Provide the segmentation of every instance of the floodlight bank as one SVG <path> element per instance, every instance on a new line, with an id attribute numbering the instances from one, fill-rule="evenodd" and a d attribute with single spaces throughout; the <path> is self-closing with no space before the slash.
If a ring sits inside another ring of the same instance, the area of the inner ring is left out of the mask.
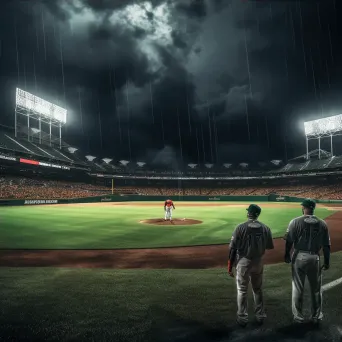
<path id="1" fill-rule="evenodd" d="M 331 157 L 333 157 L 333 136 L 342 135 L 342 114 L 337 115 L 312 121 L 304 122 L 304 126 L 306 139 L 306 157 L 309 161 L 309 140 L 316 139 L 318 140 L 318 144 L 319 158 L 320 159 L 321 146 L 320 143 L 322 138 L 326 137 L 330 137 L 331 153 Z"/>
<path id="2" fill-rule="evenodd" d="M 53 119 L 62 123 L 66 124 L 67 110 L 63 108 L 53 104 L 34 95 L 18 88 L 17 87 L 16 94 L 16 105 L 20 106 L 36 113 L 44 116 L 50 119 Z"/>
<path id="3" fill-rule="evenodd" d="M 67 110 L 49 102 L 30 93 L 16 87 L 16 96 L 15 119 L 15 137 L 17 137 L 18 115 L 21 115 L 27 117 L 28 140 L 29 139 L 30 125 L 30 120 L 38 120 L 39 124 L 39 129 L 37 130 L 37 134 L 39 131 L 39 142 L 42 143 L 42 134 L 41 136 L 42 129 L 41 124 L 45 123 L 49 125 L 50 146 L 51 146 L 51 142 L 52 136 L 51 126 L 56 126 L 59 130 L 59 144 L 62 149 L 62 135 L 61 131 L 62 125 L 66 125 L 67 114 Z"/>

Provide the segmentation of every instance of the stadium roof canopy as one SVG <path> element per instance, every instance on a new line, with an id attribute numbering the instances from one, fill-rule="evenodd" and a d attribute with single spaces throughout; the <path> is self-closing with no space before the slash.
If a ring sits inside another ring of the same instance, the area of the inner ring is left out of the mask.
<path id="1" fill-rule="evenodd" d="M 307 160 L 307 157 L 309 157 L 309 159 L 329 158 L 331 157 L 331 153 L 321 149 L 317 149 L 312 151 L 307 154 L 306 153 L 290 160 L 288 161 L 291 162 L 300 162 L 304 160 Z"/>
<path id="2" fill-rule="evenodd" d="M 19 129 L 18 133 L 21 137 L 25 137 L 29 136 L 33 138 L 37 138 L 38 140 L 39 136 L 40 130 L 36 128 L 30 128 L 23 126 L 22 125 Z M 50 141 L 50 134 L 41 130 L 42 142 L 45 144 L 49 145 Z M 55 136 L 56 135 L 51 134 L 51 143 L 59 145 L 60 138 Z M 72 146 L 66 143 L 66 142 L 62 140 L 62 147 L 67 148 Z"/>

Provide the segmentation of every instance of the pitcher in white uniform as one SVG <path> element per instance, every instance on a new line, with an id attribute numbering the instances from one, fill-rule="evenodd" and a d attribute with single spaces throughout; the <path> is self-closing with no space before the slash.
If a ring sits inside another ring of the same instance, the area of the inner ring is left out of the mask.
<path id="1" fill-rule="evenodd" d="M 172 220 L 172 211 L 176 209 L 175 208 L 173 201 L 171 199 L 167 199 L 164 203 L 165 218 L 164 219 L 165 221 L 170 220 L 170 223 Z"/>

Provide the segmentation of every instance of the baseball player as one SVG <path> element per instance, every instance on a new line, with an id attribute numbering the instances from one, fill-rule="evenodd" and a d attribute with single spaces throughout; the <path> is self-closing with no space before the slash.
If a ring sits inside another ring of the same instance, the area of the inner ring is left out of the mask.
<path id="1" fill-rule="evenodd" d="M 241 326 L 246 326 L 248 322 L 248 300 L 247 296 L 249 281 L 251 283 L 254 296 L 255 308 L 255 315 L 258 323 L 261 325 L 266 317 L 264 306 L 262 287 L 263 279 L 263 262 L 262 258 L 266 250 L 274 248 L 271 230 L 264 224 L 257 220 L 261 212 L 261 208 L 258 205 L 252 204 L 247 209 L 247 221 L 237 226 L 233 233 L 230 244 L 230 248 L 228 264 L 228 272 L 231 277 L 234 277 L 233 270 L 234 265 L 236 268 L 237 299 L 238 310 L 237 311 L 237 323 Z"/>
<path id="2" fill-rule="evenodd" d="M 176 209 L 175 208 L 173 201 L 171 199 L 167 199 L 164 203 L 165 218 L 164 219 L 165 221 L 168 220 L 172 221 L 172 211 Z"/>
<path id="3" fill-rule="evenodd" d="M 302 310 L 305 278 L 307 277 L 310 285 L 312 310 L 311 308 L 311 321 L 315 324 L 319 324 L 323 317 L 322 310 L 322 294 L 321 287 L 322 280 L 321 269 L 329 270 L 330 260 L 330 238 L 328 228 L 325 222 L 314 215 L 316 203 L 308 198 L 301 203 L 303 216 L 294 219 L 290 222 L 284 239 L 286 240 L 285 251 L 285 263 L 291 263 L 292 267 L 292 310 L 295 323 L 304 323 L 304 318 Z M 320 257 L 319 253 L 323 247 L 324 261 L 322 268 L 320 265 Z M 292 259 L 290 254 L 293 246 L 294 248 Z"/>

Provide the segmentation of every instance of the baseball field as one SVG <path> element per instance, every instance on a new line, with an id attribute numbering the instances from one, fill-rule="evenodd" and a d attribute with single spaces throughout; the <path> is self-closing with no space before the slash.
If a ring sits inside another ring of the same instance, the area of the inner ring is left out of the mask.
<path id="1" fill-rule="evenodd" d="M 252 324 L 242 331 L 235 326 L 236 298 L 235 281 L 226 275 L 227 247 L 232 231 L 237 224 L 245 220 L 247 203 L 197 203 L 191 202 L 175 203 L 174 223 L 163 223 L 163 203 L 140 202 L 136 203 L 110 203 L 11 207 L 1 208 L 0 227 L 0 286 L 2 290 L 0 298 L 0 340 L 135 341 L 272 341 L 341 340 L 342 334 L 341 314 L 342 255 L 342 212 L 339 207 L 319 206 L 315 214 L 326 219 L 330 229 L 333 251 L 331 268 L 324 273 L 324 304 L 325 322 L 320 331 L 314 331 L 306 325 L 302 330 L 291 329 L 291 278 L 289 265 L 283 264 L 283 239 L 275 239 L 275 250 L 265 255 L 265 297 L 268 319 L 264 326 L 258 328 Z M 282 237 L 290 220 L 301 214 L 299 204 L 269 203 L 259 203 L 263 210 L 259 219 L 269 225 L 275 238 Z M 308 296 L 305 301 L 308 312 Z"/>
<path id="2" fill-rule="evenodd" d="M 228 242 L 235 227 L 246 219 L 246 213 L 247 203 L 230 203 L 184 202 L 176 204 L 176 209 L 173 214 L 173 223 L 164 222 L 163 203 L 144 202 L 124 203 L 103 203 L 89 204 L 26 206 L 2 208 L 1 218 L 2 222 L 0 230 L 1 235 L 0 248 L 33 249 L 106 249 L 129 248 L 145 248 L 224 244 Z M 300 208 L 298 204 L 287 205 L 266 203 L 261 205 L 263 211 L 259 219 L 270 227 L 275 238 L 284 236 L 288 224 L 291 219 L 301 214 Z M 330 215 L 334 212 L 324 207 L 317 209 L 317 214 L 324 218 Z"/>

